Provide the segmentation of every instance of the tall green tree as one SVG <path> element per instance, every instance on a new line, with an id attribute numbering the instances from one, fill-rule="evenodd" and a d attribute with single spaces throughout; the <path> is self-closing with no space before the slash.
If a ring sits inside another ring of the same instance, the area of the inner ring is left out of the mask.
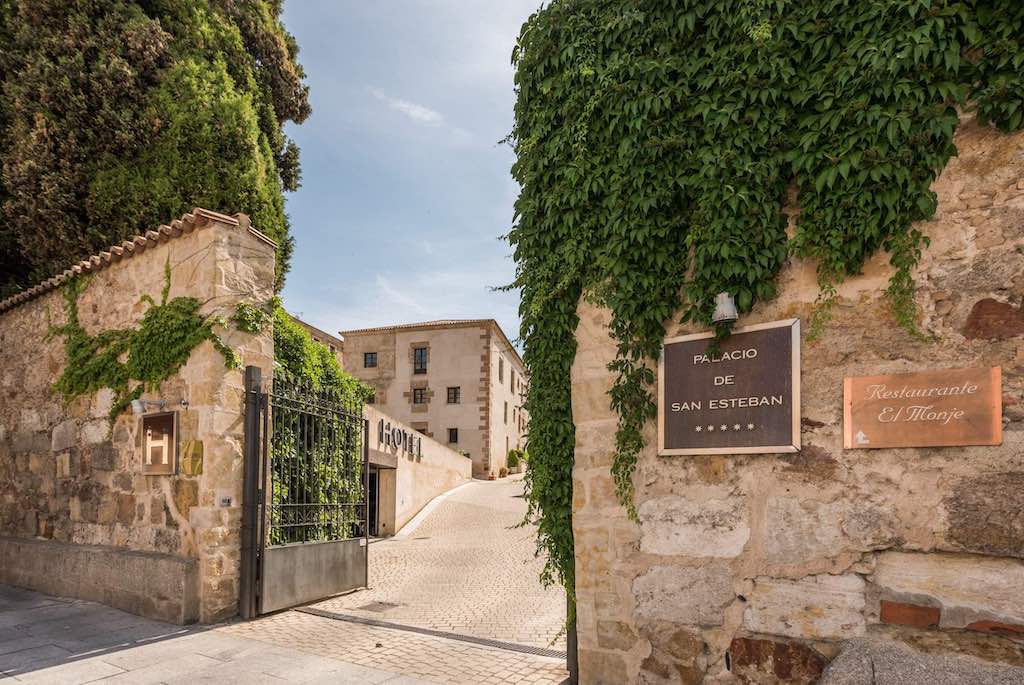
<path id="1" fill-rule="evenodd" d="M 300 179 L 297 147 L 281 131 L 286 120 L 301 123 L 311 113 L 304 73 L 297 60 L 298 46 L 280 22 L 282 0 L 0 0 L 0 294 L 9 294 L 66 268 L 71 262 L 199 206 L 249 214 L 255 227 L 279 242 L 279 286 L 288 267 L 292 244 L 282 191 L 297 189 Z"/>

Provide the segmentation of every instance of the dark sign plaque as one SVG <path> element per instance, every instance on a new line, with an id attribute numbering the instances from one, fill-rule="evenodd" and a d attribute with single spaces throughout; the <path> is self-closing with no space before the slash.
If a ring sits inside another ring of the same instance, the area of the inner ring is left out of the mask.
<path id="1" fill-rule="evenodd" d="M 712 354 L 707 350 L 714 334 L 706 333 L 672 338 L 665 341 L 659 367 L 659 455 L 766 453 L 794 452 L 800 449 L 800 332 L 798 318 L 738 328 L 721 344 L 719 352 Z"/>
<path id="2" fill-rule="evenodd" d="M 1001 368 L 953 369 L 862 377 L 847 377 L 844 381 L 844 448 L 849 449 L 978 445 L 999 445 L 1002 441 L 1002 421 Z"/>

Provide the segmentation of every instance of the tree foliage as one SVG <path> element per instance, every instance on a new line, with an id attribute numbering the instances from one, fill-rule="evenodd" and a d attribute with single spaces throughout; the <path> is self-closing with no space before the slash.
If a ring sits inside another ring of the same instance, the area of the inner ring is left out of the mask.
<path id="1" fill-rule="evenodd" d="M 912 270 L 928 240 L 912 222 L 931 217 L 936 207 L 930 185 L 955 151 L 953 138 L 961 110 L 972 109 L 986 122 L 1008 131 L 1020 129 L 1024 112 L 1024 4 L 1011 0 L 743 0 L 729 4 L 714 0 L 555 0 L 524 23 L 514 55 L 517 95 L 512 142 L 518 157 L 512 173 L 522 187 L 509 240 L 515 250 L 526 364 L 531 380 L 526 409 L 530 412 L 528 491 L 530 511 L 540 522 L 540 546 L 549 553 L 546 578 L 560 580 L 572 592 L 571 475 L 574 447 L 569 374 L 575 353 L 576 305 L 582 294 L 611 309 L 611 332 L 617 346 L 610 405 L 619 415 L 612 471 L 620 499 L 634 518 L 632 477 L 645 423 L 655 416 L 652 363 L 659 353 L 666 321 L 682 308 L 684 320 L 710 325 L 716 292 L 732 292 L 742 312 L 775 295 L 777 273 L 790 254 L 815 261 L 822 294 L 812 330 L 825 324 L 836 285 L 880 249 L 888 252 L 895 270 L 888 291 L 897 321 L 912 332 L 915 322 Z M 800 207 L 794 235 L 787 235 L 787 196 Z"/>
<path id="2" fill-rule="evenodd" d="M 280 23 L 281 0 L 0 0 L 0 223 L 0 292 L 10 293 L 67 268 L 68 264 L 198 206 L 249 214 L 255 226 L 279 242 L 279 281 L 286 272 L 292 245 L 282 192 L 297 188 L 300 178 L 297 147 L 281 131 L 285 121 L 301 122 L 311 113 L 295 42 Z"/>

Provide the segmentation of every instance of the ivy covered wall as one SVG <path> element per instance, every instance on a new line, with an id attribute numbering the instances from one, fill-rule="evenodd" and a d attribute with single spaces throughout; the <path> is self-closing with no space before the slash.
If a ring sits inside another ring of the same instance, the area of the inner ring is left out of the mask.
<path id="1" fill-rule="evenodd" d="M 913 224 L 936 211 L 931 184 L 956 150 L 953 141 L 961 111 L 975 111 L 983 123 L 1010 132 L 1024 123 L 1024 5 L 1009 0 L 854 2 L 835 0 L 656 1 L 556 0 L 524 23 L 515 52 L 517 98 L 512 142 L 518 155 L 512 173 L 522 187 L 509 239 L 517 260 L 525 360 L 532 381 L 525 409 L 530 413 L 528 490 L 531 512 L 540 522 L 540 544 L 549 557 L 548 577 L 574 588 L 571 519 L 574 434 L 569 373 L 575 354 L 576 305 L 581 295 L 611 310 L 610 330 L 618 351 L 608 368 L 616 378 L 608 399 L 619 420 L 612 471 L 617 494 L 634 517 L 632 476 L 645 424 L 655 416 L 653 366 L 669 319 L 680 309 L 684 320 L 710 327 L 715 293 L 730 291 L 743 312 L 775 295 L 777 273 L 791 255 L 816 263 L 820 294 L 811 327 L 816 334 L 827 326 L 838 283 L 859 271 L 871 254 L 886 251 L 894 268 L 887 290 L 892 322 L 918 336 L 912 270 L 929 242 Z M 787 232 L 786 205 L 800 208 L 793 232 Z"/>

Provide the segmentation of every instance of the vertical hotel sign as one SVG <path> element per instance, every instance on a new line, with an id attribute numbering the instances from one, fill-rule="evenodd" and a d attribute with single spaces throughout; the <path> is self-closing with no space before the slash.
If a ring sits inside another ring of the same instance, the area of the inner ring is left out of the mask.
<path id="1" fill-rule="evenodd" d="M 1002 440 L 1001 368 L 958 369 L 861 377 L 844 378 L 844 448 L 849 449 L 904 447 L 929 447 L 971 445 L 1000 445 Z"/>
<path id="2" fill-rule="evenodd" d="M 714 334 L 707 333 L 671 338 L 665 341 L 659 365 L 658 424 L 659 422 L 659 455 L 769 453 L 794 452 L 800 449 L 800 328 L 798 318 L 736 328 L 715 353 L 708 350 Z"/>

